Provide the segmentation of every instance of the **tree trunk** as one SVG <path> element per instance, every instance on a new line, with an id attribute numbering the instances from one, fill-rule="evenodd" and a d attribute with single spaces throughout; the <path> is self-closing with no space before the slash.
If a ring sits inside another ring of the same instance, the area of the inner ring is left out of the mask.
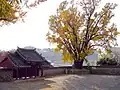
<path id="1" fill-rule="evenodd" d="M 83 63 L 84 60 L 77 60 L 79 61 L 74 61 L 74 67 L 78 69 L 82 69 Z"/>

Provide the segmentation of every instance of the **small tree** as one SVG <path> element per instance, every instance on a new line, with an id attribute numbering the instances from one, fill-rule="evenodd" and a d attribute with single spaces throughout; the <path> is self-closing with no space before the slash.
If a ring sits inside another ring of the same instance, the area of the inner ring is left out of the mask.
<path id="1" fill-rule="evenodd" d="M 106 3 L 106 4 L 99 12 L 96 10 L 98 5 L 99 5 L 100 0 L 82 0 L 82 2 L 79 2 L 79 0 L 76 4 L 74 0 L 70 1 L 71 2 L 64 1 L 60 4 L 56 14 L 55 15 L 51 15 L 49 19 L 49 26 L 50 30 L 47 34 L 47 40 L 52 43 L 56 44 L 57 46 L 56 50 L 59 51 L 61 51 L 63 55 L 63 60 L 66 61 L 70 62 L 74 61 L 74 66 L 77 68 L 81 68 L 83 64 L 83 62 L 89 54 L 92 54 L 95 50 L 99 50 L 99 51 L 104 48 L 106 50 L 109 52 L 110 52 L 110 48 L 114 45 L 118 45 L 116 43 L 116 38 L 119 33 L 117 30 L 116 25 L 114 24 L 110 24 L 110 22 L 111 18 L 115 15 L 112 13 L 112 9 L 113 11 L 117 5 L 112 3 Z"/>
<path id="2" fill-rule="evenodd" d="M 98 62 L 97 60 L 97 65 L 117 65 L 118 63 L 118 62 L 115 57 L 109 55 L 111 55 L 109 52 L 108 54 L 106 53 L 104 54 L 103 54 L 99 60 Z"/>

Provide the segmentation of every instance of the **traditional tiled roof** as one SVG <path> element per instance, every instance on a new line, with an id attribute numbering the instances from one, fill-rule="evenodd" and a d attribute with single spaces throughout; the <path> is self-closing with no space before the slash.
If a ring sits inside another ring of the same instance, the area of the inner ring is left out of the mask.
<path id="1" fill-rule="evenodd" d="M 29 67 L 31 66 L 25 63 L 24 62 L 22 58 L 20 57 L 15 53 L 9 53 L 8 56 L 12 61 L 13 62 L 15 66 L 20 67 Z"/>
<path id="2" fill-rule="evenodd" d="M 0 62 L 2 62 L 5 58 L 5 56 L 0 56 Z"/>
<path id="3" fill-rule="evenodd" d="M 36 52 L 36 49 L 30 49 L 18 48 L 17 51 L 18 54 L 25 60 L 29 62 L 29 61 L 36 62 L 38 65 L 38 63 L 44 67 L 54 67 L 50 64 L 51 63 L 47 61 L 43 56 Z"/>
<path id="4" fill-rule="evenodd" d="M 24 59 L 28 61 L 41 62 L 46 61 L 45 58 L 44 58 L 35 51 L 35 49 L 28 49 L 18 48 L 17 51 Z"/>

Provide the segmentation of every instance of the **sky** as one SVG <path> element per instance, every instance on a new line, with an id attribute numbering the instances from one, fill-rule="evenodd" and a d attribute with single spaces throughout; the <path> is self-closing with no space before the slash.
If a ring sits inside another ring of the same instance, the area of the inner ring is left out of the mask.
<path id="1" fill-rule="evenodd" d="M 48 20 L 49 20 L 49 16 L 55 13 L 58 6 L 63 0 L 48 0 L 42 3 L 36 8 L 34 8 L 28 12 L 26 17 L 25 18 L 25 23 L 18 22 L 18 23 L 7 26 L 0 28 L 0 50 L 7 50 L 16 49 L 18 45 L 18 47 L 32 46 L 34 47 L 43 49 L 44 48 L 50 48 L 55 47 L 49 43 L 46 39 L 46 33 L 47 33 L 49 29 Z M 101 5 L 103 5 L 107 2 L 111 2 L 119 4 L 118 5 L 114 12 L 115 12 L 115 16 L 112 21 L 117 24 L 118 29 L 120 29 L 120 22 L 119 24 L 120 16 L 120 11 L 119 13 L 120 7 L 119 5 L 120 1 L 118 0 L 102 0 Z M 118 41 L 120 41 L 120 39 L 118 36 Z M 120 42 L 118 42 L 118 43 L 120 47 Z"/>

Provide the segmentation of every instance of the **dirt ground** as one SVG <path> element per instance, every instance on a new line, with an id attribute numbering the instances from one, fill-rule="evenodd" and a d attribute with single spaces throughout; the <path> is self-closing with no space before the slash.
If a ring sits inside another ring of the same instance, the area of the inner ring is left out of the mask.
<path id="1" fill-rule="evenodd" d="M 19 80 L 12 82 L 5 82 L 0 83 L 0 90 L 120 90 L 120 76 L 115 76 L 99 75 L 85 75 L 81 76 L 77 75 L 64 75 L 62 76 L 57 76 L 49 78 L 41 78 L 25 80 Z"/>

